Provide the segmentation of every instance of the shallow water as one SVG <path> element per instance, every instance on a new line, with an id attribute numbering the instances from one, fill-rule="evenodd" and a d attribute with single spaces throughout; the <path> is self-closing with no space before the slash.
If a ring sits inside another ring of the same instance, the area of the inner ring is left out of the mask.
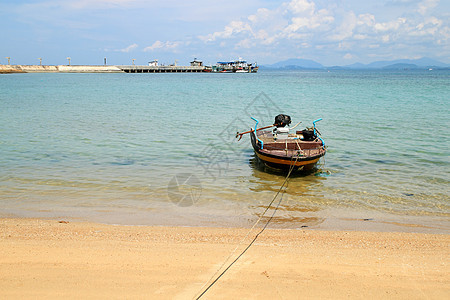
<path id="1" fill-rule="evenodd" d="M 448 226 L 450 188 L 449 153 L 450 71 L 303 71 L 287 72 L 263 70 L 256 74 L 21 74 L 0 76 L 0 201 L 3 215 L 51 217 L 74 217 L 114 223 L 170 225 L 239 226 L 252 224 L 276 194 L 284 180 L 284 174 L 265 169 L 254 157 L 248 136 L 237 142 L 234 135 L 255 125 L 250 116 L 260 119 L 260 126 L 271 124 L 278 113 L 290 114 L 294 123 L 302 121 L 301 127 L 310 126 L 313 120 L 323 118 L 317 125 L 328 147 L 328 152 L 315 173 L 292 177 L 272 224 L 283 227 L 320 227 L 333 217 L 354 216 L 374 216 L 387 219 L 415 218 L 414 222 Z"/>

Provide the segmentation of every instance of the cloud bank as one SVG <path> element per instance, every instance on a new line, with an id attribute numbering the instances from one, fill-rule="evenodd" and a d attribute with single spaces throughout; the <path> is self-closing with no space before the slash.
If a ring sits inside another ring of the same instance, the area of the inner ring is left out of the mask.
<path id="1" fill-rule="evenodd" d="M 234 0 L 218 0 L 213 2 L 205 0 L 194 0 L 190 1 L 172 0 L 162 1 L 148 0 L 21 0 L 16 2 L 0 3 L 0 23 L 10 29 L 4 32 L 6 44 L 0 45 L 0 51 L 7 56 L 11 53 L 23 53 L 23 57 L 34 55 L 53 57 L 59 55 L 64 58 L 71 53 L 86 57 L 96 56 L 103 59 L 104 51 L 120 60 L 129 61 L 132 57 L 146 61 L 149 54 L 164 60 L 199 58 L 211 62 L 242 57 L 262 63 L 271 63 L 289 58 L 304 58 L 316 60 L 326 65 L 333 65 L 405 58 L 431 57 L 449 63 L 450 43 L 450 3 L 440 0 L 385 0 L 364 2 L 359 0 L 293 0 L 289 1 L 257 0 L 242 1 Z M 24 46 L 24 41 L 33 46 Z"/>
<path id="2" fill-rule="evenodd" d="M 351 10 L 342 10 L 333 5 L 320 6 L 313 1 L 305 0 L 294 0 L 283 3 L 273 10 L 261 8 L 245 19 L 233 21 L 226 25 L 223 30 L 197 37 L 207 45 L 234 45 L 234 49 L 245 48 L 258 49 L 269 55 L 278 53 L 282 58 L 297 56 L 303 56 L 315 58 L 318 56 L 337 55 L 343 60 L 389 58 L 394 54 L 397 58 L 428 55 L 430 49 L 436 49 L 434 55 L 442 57 L 449 54 L 450 31 L 448 14 L 439 15 L 435 9 L 440 1 L 434 0 L 428 0 L 417 2 L 412 8 L 410 3 L 404 3 L 409 9 L 403 14 L 387 21 L 378 21 L 379 17 L 372 13 L 356 13 Z"/>

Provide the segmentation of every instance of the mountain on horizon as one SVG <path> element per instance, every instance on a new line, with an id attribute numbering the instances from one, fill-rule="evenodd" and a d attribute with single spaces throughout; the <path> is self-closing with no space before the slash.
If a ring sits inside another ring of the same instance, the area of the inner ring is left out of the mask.
<path id="1" fill-rule="evenodd" d="M 405 64 L 406 65 L 417 65 L 415 66 L 419 68 L 438 67 L 449 67 L 450 65 L 441 62 L 430 58 L 424 57 L 423 58 L 417 59 L 402 59 L 390 61 L 377 61 L 366 65 L 362 65 L 364 69 L 365 68 L 370 68 L 368 69 L 377 68 L 375 69 L 382 68 L 386 68 L 393 65 Z"/>
<path id="2" fill-rule="evenodd" d="M 296 58 L 289 59 L 269 65 L 263 65 L 262 68 L 275 69 L 416 69 L 439 68 L 450 68 L 450 65 L 427 57 L 423 57 L 419 59 L 403 59 L 388 61 L 376 61 L 368 64 L 356 63 L 350 65 L 327 67 L 315 61 L 311 60 Z"/>
<path id="3" fill-rule="evenodd" d="M 289 69 L 323 69 L 324 67 L 323 65 L 312 60 L 302 59 L 296 58 L 292 58 L 290 59 L 284 60 L 271 65 L 265 65 L 263 66 L 269 68 L 273 68 L 280 69 L 278 68 Z"/>

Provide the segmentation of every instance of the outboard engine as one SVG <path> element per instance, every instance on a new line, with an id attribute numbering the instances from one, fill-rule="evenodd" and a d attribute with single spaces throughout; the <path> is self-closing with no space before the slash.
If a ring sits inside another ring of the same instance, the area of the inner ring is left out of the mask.
<path id="1" fill-rule="evenodd" d="M 303 129 L 305 130 L 297 131 L 296 132 L 297 136 L 301 139 L 299 140 L 308 141 L 314 141 L 317 137 L 318 136 L 314 134 L 314 130 L 308 129 Z"/>
<path id="2" fill-rule="evenodd" d="M 291 119 L 289 115 L 280 114 L 275 117 L 275 121 L 274 124 L 276 127 L 273 131 L 274 138 L 275 140 L 280 139 L 288 139 L 289 131 L 289 127 L 287 126 L 291 123 Z"/>
<path id="3" fill-rule="evenodd" d="M 277 128 L 281 127 L 285 127 L 286 125 L 290 125 L 291 121 L 291 120 L 290 116 L 282 114 L 276 115 L 274 124 Z"/>

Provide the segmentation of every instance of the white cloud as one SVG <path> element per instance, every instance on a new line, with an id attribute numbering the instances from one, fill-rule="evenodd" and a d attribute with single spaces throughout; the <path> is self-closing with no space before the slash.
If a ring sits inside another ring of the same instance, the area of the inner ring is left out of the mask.
<path id="1" fill-rule="evenodd" d="M 367 13 L 365 14 L 360 14 L 358 17 L 357 25 L 360 26 L 366 26 L 370 27 L 374 26 L 376 22 L 375 21 L 375 16 L 371 14 Z"/>
<path id="2" fill-rule="evenodd" d="M 210 42 L 214 41 L 217 39 L 226 39 L 245 31 L 252 32 L 251 28 L 249 24 L 242 21 L 232 21 L 229 25 L 225 26 L 224 30 L 222 31 L 215 32 L 206 36 L 200 36 L 199 38 L 205 41 Z"/>
<path id="3" fill-rule="evenodd" d="M 118 50 L 121 52 L 127 53 L 132 51 L 136 49 L 137 47 L 138 49 L 138 44 L 134 43 L 123 49 Z"/>
<path id="4" fill-rule="evenodd" d="M 347 60 L 353 59 L 354 56 L 352 54 L 348 53 L 346 53 L 343 58 Z"/>
<path id="5" fill-rule="evenodd" d="M 292 18 L 290 19 L 290 23 L 284 30 L 287 34 L 300 31 L 306 31 L 315 30 L 322 31 L 327 29 L 330 27 L 328 25 L 333 23 L 335 20 L 330 11 L 326 9 L 321 9 L 316 12 L 315 4 L 304 0 L 294 0 L 287 6 L 288 10 L 287 12 L 292 14 Z"/>
<path id="6" fill-rule="evenodd" d="M 362 34 L 356 34 L 352 37 L 356 40 L 364 40 L 368 38 L 368 35 Z"/>
<path id="7" fill-rule="evenodd" d="M 379 32 L 394 31 L 395 31 L 399 30 L 400 26 L 406 23 L 406 19 L 404 18 L 398 18 L 398 19 L 393 21 L 382 23 L 377 23 L 374 25 L 374 29 Z"/>
<path id="8" fill-rule="evenodd" d="M 251 48 L 252 44 L 252 41 L 249 39 L 243 39 L 245 40 L 241 40 L 238 44 L 236 44 L 235 48 L 238 49 L 243 48 L 247 48 L 247 49 Z"/>
<path id="9" fill-rule="evenodd" d="M 311 15 L 314 13 L 315 9 L 315 4 L 316 3 L 305 0 L 294 0 L 287 4 L 287 9 L 291 11 L 292 13 L 300 15 Z"/>
<path id="10" fill-rule="evenodd" d="M 174 41 L 176 42 L 168 41 L 164 42 L 157 40 L 159 41 L 155 41 L 152 45 L 145 48 L 144 49 L 143 51 L 147 52 L 159 50 L 170 51 L 175 51 L 181 44 L 181 42 Z"/>
<path id="11" fill-rule="evenodd" d="M 352 37 L 355 29 L 357 25 L 357 18 L 353 12 L 349 12 L 344 15 L 342 20 L 341 23 L 340 23 L 329 37 L 329 40 L 334 41 L 341 41 Z"/>
<path id="12" fill-rule="evenodd" d="M 265 30 L 261 29 L 255 34 L 255 38 L 261 42 L 262 44 L 267 45 L 273 44 L 275 42 L 276 38 L 275 36 L 270 36 L 268 32 Z"/>
<path id="13" fill-rule="evenodd" d="M 271 17 L 271 13 L 272 14 L 270 10 L 266 8 L 259 8 L 256 13 L 257 14 L 251 15 L 248 18 L 249 22 L 250 21 L 254 24 L 255 24 L 268 21 Z"/>
<path id="14" fill-rule="evenodd" d="M 418 6 L 417 10 L 420 14 L 424 15 L 430 10 L 436 7 L 439 2 L 439 0 L 425 0 L 421 2 L 420 2 Z"/>

